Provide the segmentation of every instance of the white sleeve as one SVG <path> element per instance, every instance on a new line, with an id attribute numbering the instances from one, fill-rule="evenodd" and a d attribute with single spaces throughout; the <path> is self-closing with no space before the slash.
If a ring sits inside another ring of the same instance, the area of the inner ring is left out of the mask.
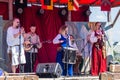
<path id="1" fill-rule="evenodd" d="M 59 33 L 53 40 L 53 44 L 59 44 L 59 40 L 61 37 L 61 35 Z"/>
<path id="2" fill-rule="evenodd" d="M 90 36 L 90 42 L 93 43 L 97 42 L 98 38 L 95 36 L 95 32 L 92 32 Z"/>
<path id="3" fill-rule="evenodd" d="M 10 28 L 8 28 L 7 33 L 7 43 L 9 46 L 13 46 L 14 38 L 15 40 L 12 29 Z"/>
<path id="4" fill-rule="evenodd" d="M 17 36 L 16 39 L 14 36 L 15 32 L 10 26 L 7 31 L 7 42 L 8 46 L 12 46 L 16 45 L 23 44 L 24 40 L 23 36 L 21 34 L 21 37 Z M 20 44 L 20 42 L 21 42 L 21 43 Z"/>

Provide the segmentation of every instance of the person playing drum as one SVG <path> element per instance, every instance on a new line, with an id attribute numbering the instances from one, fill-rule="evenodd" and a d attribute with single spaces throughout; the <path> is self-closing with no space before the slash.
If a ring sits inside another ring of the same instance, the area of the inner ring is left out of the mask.
<path id="1" fill-rule="evenodd" d="M 62 67 L 63 73 L 62 73 L 63 76 L 66 76 L 67 75 L 67 76 L 73 76 L 73 64 L 70 64 L 68 63 L 68 65 L 66 63 L 63 63 L 62 59 L 63 60 L 64 50 L 66 47 L 69 47 L 69 35 L 68 35 L 68 27 L 64 25 L 64 26 L 61 26 L 59 30 L 59 34 L 53 39 L 53 44 L 59 44 L 58 51 L 57 51 L 56 62 L 58 62 L 61 66 Z M 66 67 L 66 64 L 68 67 Z M 68 71 L 68 72 L 67 71 Z M 67 74 L 68 74 L 68 75 Z"/>

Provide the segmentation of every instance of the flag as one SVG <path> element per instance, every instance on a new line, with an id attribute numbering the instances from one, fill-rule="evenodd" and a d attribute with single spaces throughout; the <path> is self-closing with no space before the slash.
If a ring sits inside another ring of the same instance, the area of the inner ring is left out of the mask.
<path id="1" fill-rule="evenodd" d="M 71 12 L 71 10 L 75 11 L 79 10 L 79 4 L 78 0 L 68 0 L 68 10 L 70 10 Z"/>
<path id="2" fill-rule="evenodd" d="M 42 9 L 53 10 L 53 0 L 41 0 L 42 8 Z"/>
<path id="3" fill-rule="evenodd" d="M 111 9 L 111 4 L 110 0 L 102 0 L 101 3 L 101 11 L 110 11 Z"/>

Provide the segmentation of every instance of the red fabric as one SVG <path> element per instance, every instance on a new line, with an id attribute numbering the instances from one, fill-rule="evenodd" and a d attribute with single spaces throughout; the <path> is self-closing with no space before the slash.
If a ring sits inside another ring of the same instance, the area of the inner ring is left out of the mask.
<path id="1" fill-rule="evenodd" d="M 97 0 L 79 0 L 79 4 L 89 4 Z"/>
<path id="2" fill-rule="evenodd" d="M 104 58 L 102 52 L 102 48 L 99 48 L 99 50 L 96 46 L 96 43 L 93 44 L 92 53 L 92 60 L 91 73 L 93 76 L 97 76 L 101 73 L 106 71 L 107 70 L 106 67 L 106 58 Z"/>
<path id="3" fill-rule="evenodd" d="M 101 9 L 101 11 L 110 11 L 111 9 L 111 4 L 109 0 L 105 0 L 108 2 L 103 2 L 103 0 L 102 0 Z"/>
<path id="4" fill-rule="evenodd" d="M 29 32 L 29 28 L 31 24 L 32 24 L 36 25 L 37 29 L 36 33 L 40 36 L 40 39 L 43 44 L 41 49 L 39 51 L 38 56 L 36 61 L 36 65 L 35 63 L 36 67 L 38 63 L 43 63 L 47 62 L 47 63 L 51 62 L 55 62 L 56 60 L 56 55 L 57 45 L 54 45 L 52 42 L 53 38 L 57 35 L 60 27 L 61 26 L 65 24 L 65 21 L 67 21 L 67 14 L 66 16 L 62 16 L 58 13 L 60 12 L 62 8 L 53 8 L 55 9 L 48 11 L 50 10 L 45 10 L 44 14 L 38 14 L 38 12 L 41 7 L 39 6 L 35 6 L 24 8 L 24 10 L 23 14 L 18 14 L 16 13 L 16 9 L 14 5 L 14 12 L 13 10 L 14 16 L 15 17 L 21 18 L 20 19 L 21 23 L 21 27 L 22 26 L 24 27 L 26 32 Z M 87 21 L 86 19 L 82 19 L 87 17 L 82 17 L 85 15 L 78 15 L 81 14 L 81 11 L 77 11 L 79 12 L 72 13 L 72 20 L 75 21 Z M 0 5 L 0 13 L 4 12 L 3 9 L 3 6 L 2 9 Z M 5 13 L 9 13 L 8 12 L 7 8 L 7 5 L 4 9 L 6 9 L 7 12 L 6 11 L 3 15 L 3 17 Z M 6 18 L 7 20 L 8 16 L 8 14 Z M 48 42 L 46 41 L 51 40 Z M 36 68 L 37 67 L 33 68 L 36 69 Z M 2 5 L 4 5 L 3 3 Z M 83 10 L 82 8 L 81 10 Z"/>
<path id="5" fill-rule="evenodd" d="M 41 0 L 39 0 L 28 0 L 28 2 L 37 2 Z M 53 2 L 57 2 L 57 0 L 53 0 Z"/>
<path id="6" fill-rule="evenodd" d="M 68 3 L 68 0 L 60 0 L 60 3 Z"/>
<path id="7" fill-rule="evenodd" d="M 52 11 L 48 11 L 47 9 L 43 15 L 38 14 L 37 11 L 41 8 L 38 6 L 34 6 L 26 8 L 25 7 L 24 13 L 21 15 L 16 15 L 16 14 L 13 16 L 18 17 L 19 17 L 21 21 L 21 26 L 22 26 L 26 29 L 24 30 L 28 32 L 29 30 L 30 25 L 33 24 L 37 26 L 37 31 L 36 31 L 37 33 L 40 37 L 42 43 L 43 43 L 42 47 L 39 51 L 37 60 L 36 61 L 36 65 L 35 63 L 36 67 L 38 63 L 42 63 L 49 62 L 47 63 L 51 62 L 55 62 L 56 60 L 55 61 L 56 57 L 56 49 L 57 51 L 56 46 L 58 45 L 54 45 L 52 42 L 53 38 L 58 34 L 58 31 L 61 25 L 63 25 L 66 19 L 58 14 L 59 10 L 58 8 L 54 8 L 54 10 Z M 46 41 L 48 40 L 52 41 L 50 43 L 48 42 L 45 43 L 45 41 Z"/>
<path id="8" fill-rule="evenodd" d="M 78 11 L 72 11 L 71 16 L 71 20 L 74 21 L 89 21 L 89 16 L 86 15 L 86 12 L 89 8 L 89 6 L 83 6 L 81 7 L 80 7 Z"/>
<path id="9" fill-rule="evenodd" d="M 72 1 L 74 2 L 74 7 L 76 11 L 79 10 L 79 1 L 77 0 Z"/>
<path id="10" fill-rule="evenodd" d="M 107 4 L 102 4 L 101 7 L 101 11 L 110 11 L 111 9 L 111 5 Z"/>
<path id="11" fill-rule="evenodd" d="M 8 3 L 2 2 L 0 2 L 0 15 L 2 15 L 4 20 L 8 20 L 9 19 L 8 12 Z"/>
<path id="12" fill-rule="evenodd" d="M 57 2 L 57 0 L 53 0 L 53 2 Z"/>
<path id="13" fill-rule="evenodd" d="M 28 0 L 28 2 L 37 2 L 39 0 Z"/>
<path id="14" fill-rule="evenodd" d="M 47 5 L 44 5 L 44 0 L 41 0 L 42 7 L 43 9 L 47 9 Z"/>

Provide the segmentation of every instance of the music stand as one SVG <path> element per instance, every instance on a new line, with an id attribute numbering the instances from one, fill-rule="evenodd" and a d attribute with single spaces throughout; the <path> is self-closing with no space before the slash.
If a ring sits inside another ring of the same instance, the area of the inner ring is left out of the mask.
<path id="1" fill-rule="evenodd" d="M 35 43 L 31 49 L 30 53 L 30 57 L 31 67 L 31 72 L 33 72 L 33 65 L 34 67 L 33 61 L 34 57 L 36 57 L 36 55 L 34 56 L 33 54 L 37 54 L 35 51 L 35 50 L 37 47 Z M 33 51 L 33 52 L 32 53 L 32 51 Z"/>

